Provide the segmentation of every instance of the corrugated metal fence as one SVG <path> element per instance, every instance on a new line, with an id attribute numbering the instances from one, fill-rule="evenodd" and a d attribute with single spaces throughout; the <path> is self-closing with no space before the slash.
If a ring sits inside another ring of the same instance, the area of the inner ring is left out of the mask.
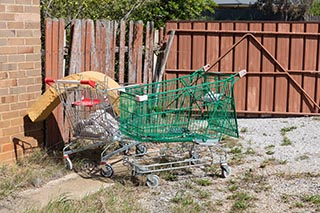
<path id="1" fill-rule="evenodd" d="M 193 22 L 184 21 L 180 22 L 168 22 L 166 28 L 167 33 L 175 29 L 175 36 L 166 67 L 165 78 L 171 78 L 186 74 L 208 63 L 215 66 L 210 70 L 228 73 L 236 72 L 244 69 L 248 70 L 248 75 L 236 84 L 235 91 L 238 113 L 247 115 L 252 114 L 265 116 L 270 115 L 319 115 L 320 84 L 319 79 L 319 49 L 320 23 L 294 22 Z"/>

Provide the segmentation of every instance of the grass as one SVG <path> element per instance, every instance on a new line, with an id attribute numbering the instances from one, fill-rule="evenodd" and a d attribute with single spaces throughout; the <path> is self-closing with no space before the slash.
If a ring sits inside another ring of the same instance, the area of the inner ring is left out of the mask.
<path id="1" fill-rule="evenodd" d="M 283 139 L 281 145 L 282 146 L 287 146 L 292 145 L 292 143 L 290 139 L 285 135 L 284 137 L 283 135 Z"/>
<path id="2" fill-rule="evenodd" d="M 64 195 L 54 200 L 50 201 L 48 205 L 41 209 L 32 209 L 26 210 L 26 212 L 35 213 L 43 213 L 50 212 L 54 213 L 67 212 L 97 212 L 98 209 L 100 213 L 101 212 L 146 212 L 143 207 L 142 208 L 137 198 L 139 194 L 131 188 L 120 184 L 121 183 L 117 183 L 112 186 L 106 189 L 102 189 L 96 193 L 95 193 L 80 200 L 73 200 Z"/>
<path id="3" fill-rule="evenodd" d="M 19 191 L 27 188 L 38 187 L 53 179 L 55 179 L 64 175 L 68 172 L 64 167 L 64 164 L 61 159 L 61 155 L 58 156 L 54 155 L 49 156 L 46 152 L 40 150 L 36 150 L 31 154 L 15 165 L 0 165 L 0 200 L 1 200 Z"/>
<path id="4" fill-rule="evenodd" d="M 283 136 L 288 132 L 289 132 L 293 130 L 298 128 L 295 126 L 291 126 L 289 127 L 285 127 L 280 130 L 282 131 L 280 131 L 282 136 Z"/>
<path id="5" fill-rule="evenodd" d="M 249 194 L 245 192 L 237 192 L 228 197 L 227 199 L 235 201 L 234 202 L 232 206 L 231 212 L 244 212 L 250 207 L 253 205 L 253 200 L 254 202 L 255 198 Z"/>
<path id="6" fill-rule="evenodd" d="M 318 212 L 319 210 L 320 212 L 320 194 L 317 194 L 313 195 L 306 195 L 301 197 L 303 198 L 301 198 L 303 202 L 311 204 L 315 206 Z"/>

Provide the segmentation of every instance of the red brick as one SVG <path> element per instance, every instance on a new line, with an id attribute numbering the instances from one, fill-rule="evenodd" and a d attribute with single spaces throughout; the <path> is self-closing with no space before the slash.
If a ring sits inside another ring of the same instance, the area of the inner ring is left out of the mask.
<path id="1" fill-rule="evenodd" d="M 28 45 L 40 45 L 41 41 L 40 38 L 26 38 L 25 40 L 25 44 Z"/>
<path id="2" fill-rule="evenodd" d="M 10 71 L 11 70 L 17 70 L 17 64 L 13 63 L 12 64 L 6 63 L 4 64 L 0 64 L 0 70 Z"/>
<path id="3" fill-rule="evenodd" d="M 8 79 L 4 80 L 0 80 L 0 88 L 15 86 L 17 86 L 17 79 Z"/>
<path id="4" fill-rule="evenodd" d="M 15 37 L 16 35 L 16 31 L 13 29 L 9 30 L 0 30 L 0 37 L 6 37 L 4 38 L 11 37 Z"/>
<path id="5" fill-rule="evenodd" d="M 10 104 L 10 109 L 13 110 L 17 110 L 22 109 L 27 107 L 27 103 L 25 102 L 19 102 L 21 103 L 16 103 Z"/>
<path id="6" fill-rule="evenodd" d="M 39 85 L 34 85 L 30 86 L 27 86 L 27 92 L 35 92 L 41 90 L 41 88 L 39 88 Z"/>
<path id="7" fill-rule="evenodd" d="M 30 77 L 35 77 L 40 75 L 41 74 L 41 70 L 27 70 L 26 73 L 27 76 Z"/>
<path id="8" fill-rule="evenodd" d="M 17 21 L 30 22 L 34 22 L 38 23 L 40 20 L 40 13 L 38 14 L 26 13 L 23 13 L 19 14 L 15 14 L 15 16 L 14 20 Z"/>
<path id="9" fill-rule="evenodd" d="M 6 79 L 8 79 L 9 75 L 8 72 L 6 72 L 2 71 L 1 73 L 0 71 L 0 80 Z M 1 85 L 0 83 L 0 87 L 1 89 Z M 1 82 L 2 81 L 0 81 L 0 82 Z"/>
<path id="10" fill-rule="evenodd" d="M 16 33 L 17 37 L 33 37 L 33 31 L 29 30 L 17 30 Z"/>
<path id="11" fill-rule="evenodd" d="M 29 107 L 34 103 L 30 101 L 33 100 L 35 100 L 39 98 L 40 94 L 40 88 L 39 91 L 35 93 L 29 93 L 18 95 L 18 101 L 28 101 L 28 107 Z"/>
<path id="12" fill-rule="evenodd" d="M 10 142 L 11 140 L 10 141 L 10 137 L 6 136 L 6 137 L 1 136 L 0 139 L 0 144 L 4 144 Z M 1 124 L 1 123 L 0 122 L 0 124 Z"/>
<path id="13" fill-rule="evenodd" d="M 9 111 L 10 107 L 9 103 L 5 104 L 1 104 L 0 107 L 0 111 L 1 113 L 7 111 Z M 0 122 L 0 123 L 4 123 L 2 122 Z"/>
<path id="14" fill-rule="evenodd" d="M 18 98 L 17 99 L 16 95 L 12 95 L 10 96 L 6 96 L 0 97 L 0 103 L 9 103 L 16 102 Z M 5 119 L 4 117 L 3 119 Z"/>
<path id="15" fill-rule="evenodd" d="M 17 70 L 19 71 L 12 71 L 8 72 L 9 76 L 10 79 L 14 79 L 19 78 L 17 79 L 18 81 L 18 85 L 20 85 L 19 81 L 22 79 L 23 79 L 27 76 L 26 75 L 25 71 L 21 70 Z"/>
<path id="16" fill-rule="evenodd" d="M 32 4 L 32 0 L 16 0 L 16 4 L 30 5 Z"/>
<path id="17" fill-rule="evenodd" d="M 8 56 L 8 62 L 17 62 L 15 63 L 20 62 L 26 61 L 24 60 L 26 59 L 25 55 L 12 55 Z"/>
<path id="18" fill-rule="evenodd" d="M 0 20 L 5 21 L 14 21 L 15 19 L 15 15 L 14 14 L 4 13 L 0 13 Z"/>
<path id="19" fill-rule="evenodd" d="M 41 54 L 39 53 L 33 53 L 35 54 L 30 54 L 26 55 L 26 61 L 40 61 L 41 57 Z"/>
<path id="20" fill-rule="evenodd" d="M 7 112 L 2 112 L 1 116 L 2 118 L 2 120 L 7 120 L 11 119 L 16 118 L 19 116 L 19 112 L 18 114 L 15 110 L 15 112 L 11 111 Z"/>
<path id="21" fill-rule="evenodd" d="M 30 13 L 39 14 L 40 13 L 40 9 L 39 6 L 26 6 L 25 8 L 25 12 Z"/>
<path id="22" fill-rule="evenodd" d="M 34 63 L 30 62 L 25 62 L 27 63 L 19 63 L 18 68 L 19 70 L 34 69 Z"/>
<path id="23" fill-rule="evenodd" d="M 40 0 L 33 0 L 32 3 L 33 1 L 33 5 L 40 5 Z"/>
<path id="24" fill-rule="evenodd" d="M 12 127 L 4 128 L 2 129 L 3 133 L 3 136 L 12 136 L 12 135 L 20 132 L 20 127 L 18 126 L 14 127 Z"/>
<path id="25" fill-rule="evenodd" d="M 9 91 L 8 88 L 0 88 L 0 96 L 4 96 L 9 95 Z"/>
<path id="26" fill-rule="evenodd" d="M 39 23 L 37 22 L 27 22 L 29 23 L 25 23 L 26 29 L 35 29 L 39 30 L 40 28 L 40 21 Z"/>
<path id="27" fill-rule="evenodd" d="M 1 152 L 7 152 L 15 150 L 14 149 L 14 144 L 12 143 L 8 143 L 6 144 L 2 144 L 1 147 Z"/>
<path id="28" fill-rule="evenodd" d="M 19 94 L 27 92 L 26 91 L 26 87 L 24 86 L 21 86 L 17 87 L 12 87 L 8 90 L 11 92 L 9 93 L 13 95 L 14 94 Z"/>
<path id="29" fill-rule="evenodd" d="M 16 54 L 17 53 L 17 49 L 19 48 L 15 47 L 3 47 L 1 48 L 0 49 L 0 55 L 4 54 L 5 55 L 12 54 Z"/>
<path id="30" fill-rule="evenodd" d="M 5 5 L 0 5 L 0 11 L 5 11 L 5 7 L 6 9 Z"/>
<path id="31" fill-rule="evenodd" d="M 16 46 L 23 45 L 25 44 L 24 39 L 20 38 L 8 38 L 8 45 Z"/>
<path id="32" fill-rule="evenodd" d="M 10 151 L 8 152 L 4 152 L 0 153 L 0 162 L 3 163 L 8 163 L 15 160 L 15 153 L 14 151 Z"/>
<path id="33" fill-rule="evenodd" d="M 4 63 L 8 62 L 8 57 L 3 55 L 0 55 L 0 63 Z M 0 78 L 1 80 L 1 76 Z M 0 73 L 0 75 L 1 75 L 1 74 Z"/>
<path id="34" fill-rule="evenodd" d="M 18 5 L 7 5 L 6 10 L 6 12 L 14 12 L 12 13 L 24 12 L 24 6 Z"/>
<path id="35" fill-rule="evenodd" d="M 6 29 L 7 27 L 7 21 L 0 20 L 0 29 Z M 0 4 L 0 6 L 1 6 L 1 5 Z"/>
<path id="36" fill-rule="evenodd" d="M 34 51 L 33 47 L 20 47 L 17 49 L 17 53 L 23 53 L 21 54 L 29 53 L 33 53 Z"/>
<path id="37" fill-rule="evenodd" d="M 13 126 L 23 126 L 24 122 L 23 118 L 18 118 L 10 120 L 10 125 Z"/>
<path id="38" fill-rule="evenodd" d="M 5 38 L 1 39 L 0 40 L 0 46 L 4 46 L 8 44 L 8 40 Z"/>
<path id="39" fill-rule="evenodd" d="M 23 22 L 8 22 L 7 25 L 8 29 L 24 29 L 25 26 Z"/>

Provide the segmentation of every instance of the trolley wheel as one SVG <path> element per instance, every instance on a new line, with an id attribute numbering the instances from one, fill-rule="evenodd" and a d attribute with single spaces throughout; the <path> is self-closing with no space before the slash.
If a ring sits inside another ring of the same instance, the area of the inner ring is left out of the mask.
<path id="1" fill-rule="evenodd" d="M 90 174 L 94 172 L 96 168 L 97 163 L 87 159 L 86 159 L 81 162 L 80 171 L 84 172 L 88 174 Z"/>
<path id="2" fill-rule="evenodd" d="M 147 179 L 146 183 L 148 187 L 152 188 L 153 187 L 157 187 L 159 185 L 160 179 L 157 175 L 152 174 L 148 174 L 150 175 L 147 175 Z"/>
<path id="3" fill-rule="evenodd" d="M 147 153 L 147 147 L 146 146 L 142 144 L 138 144 L 137 146 L 136 144 L 136 154 L 143 154 Z"/>
<path id="4" fill-rule="evenodd" d="M 69 157 L 67 158 L 65 158 L 65 168 L 68 170 L 72 170 L 73 169 L 73 165 Z"/>
<path id="5" fill-rule="evenodd" d="M 114 171 L 111 165 L 110 164 L 106 164 L 105 167 L 106 168 L 102 168 L 100 173 L 101 173 L 102 176 L 109 178 L 113 176 L 114 172 Z"/>
<path id="6" fill-rule="evenodd" d="M 199 163 L 200 155 L 196 152 L 192 152 L 191 155 L 192 162 L 190 162 L 194 165 L 198 164 Z"/>
<path id="7" fill-rule="evenodd" d="M 231 168 L 225 163 L 220 165 L 221 170 L 221 174 L 223 178 L 224 178 L 228 177 L 231 173 Z"/>

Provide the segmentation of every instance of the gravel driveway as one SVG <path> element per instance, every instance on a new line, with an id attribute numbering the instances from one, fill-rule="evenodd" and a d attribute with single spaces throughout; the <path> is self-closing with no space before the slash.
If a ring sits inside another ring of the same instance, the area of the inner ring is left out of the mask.
<path id="1" fill-rule="evenodd" d="M 225 145 L 229 146 L 229 163 L 232 168 L 232 174 L 224 179 L 215 174 L 210 177 L 205 176 L 196 178 L 183 176 L 179 176 L 179 181 L 168 181 L 161 179 L 161 186 L 154 188 L 149 191 L 143 191 L 144 195 L 140 202 L 148 211 L 155 212 L 185 211 L 190 212 L 198 211 L 203 212 L 320 212 L 320 128 L 320 117 L 300 117 L 298 118 L 282 118 L 238 119 L 240 136 L 238 140 L 227 139 Z M 200 176 L 201 171 L 193 170 L 193 174 Z M 206 181 L 209 184 L 200 184 Z"/>

